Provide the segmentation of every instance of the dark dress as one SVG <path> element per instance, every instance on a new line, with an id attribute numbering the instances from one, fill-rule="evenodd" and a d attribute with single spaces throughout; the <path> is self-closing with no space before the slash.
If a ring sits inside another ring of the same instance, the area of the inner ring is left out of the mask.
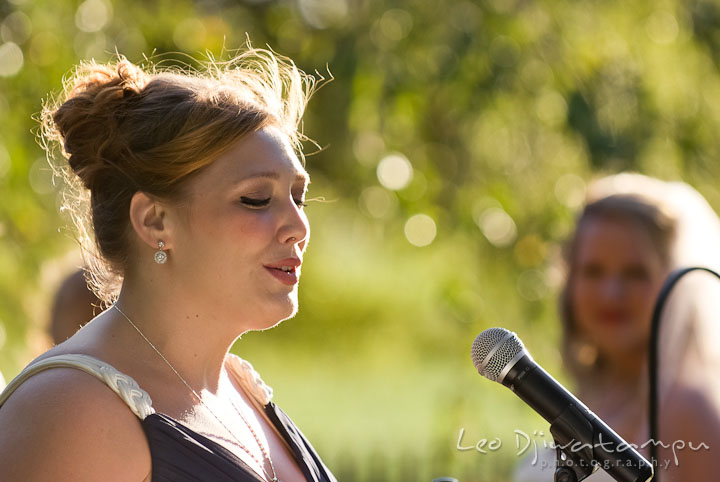
<path id="1" fill-rule="evenodd" d="M 152 465 L 152 482 L 254 482 L 263 481 L 241 459 L 218 443 L 196 432 L 179 422 L 163 414 L 153 413 L 141 421 L 150 446 Z M 336 482 L 335 478 L 325 466 L 309 442 L 287 415 L 271 401 L 265 407 L 265 413 L 289 445 L 306 479 L 313 482 Z"/>

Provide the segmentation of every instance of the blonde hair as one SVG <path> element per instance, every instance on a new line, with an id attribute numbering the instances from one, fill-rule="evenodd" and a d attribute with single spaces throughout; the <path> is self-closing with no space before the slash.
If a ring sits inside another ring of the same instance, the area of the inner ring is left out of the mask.
<path id="1" fill-rule="evenodd" d="M 201 69 L 166 68 L 151 62 L 141 68 L 118 54 L 116 60 L 102 64 L 92 61 L 80 63 L 64 81 L 64 90 L 60 95 L 45 102 L 41 115 L 41 142 L 56 173 L 66 181 L 62 209 L 70 213 L 88 271 L 91 286 L 99 298 L 108 304 L 117 296 L 128 261 L 130 242 L 129 204 L 134 192 L 141 191 L 158 198 L 176 201 L 183 199 L 187 182 L 243 136 L 269 125 L 277 127 L 286 135 L 302 159 L 302 142 L 308 139 L 302 134 L 301 119 L 307 102 L 316 88 L 316 78 L 299 70 L 291 60 L 264 49 L 254 49 L 248 44 L 248 49 L 226 61 L 207 60 Z M 67 158 L 67 163 L 52 162 L 60 158 Z"/>

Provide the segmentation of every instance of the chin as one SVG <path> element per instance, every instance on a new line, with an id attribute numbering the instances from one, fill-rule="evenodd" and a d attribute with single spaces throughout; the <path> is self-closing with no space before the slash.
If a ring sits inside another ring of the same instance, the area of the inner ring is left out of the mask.
<path id="1" fill-rule="evenodd" d="M 298 313 L 298 304 L 296 299 L 288 299 L 287 302 L 280 305 L 275 306 L 273 310 L 266 313 L 261 319 L 254 323 L 251 329 L 260 331 L 269 329 L 274 327 L 286 320 L 293 318 Z"/>
<path id="2" fill-rule="evenodd" d="M 646 340 L 639 340 L 635 337 L 624 335 L 612 340 L 606 340 L 602 343 L 599 344 L 602 351 L 612 356 L 621 356 L 623 357 L 629 355 L 644 352 Z"/>

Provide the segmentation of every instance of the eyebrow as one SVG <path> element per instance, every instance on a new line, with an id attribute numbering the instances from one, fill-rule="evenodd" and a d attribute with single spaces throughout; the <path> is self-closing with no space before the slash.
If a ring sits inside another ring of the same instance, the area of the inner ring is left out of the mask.
<path id="1" fill-rule="evenodd" d="M 241 182 L 247 180 L 257 178 L 267 178 L 277 180 L 281 177 L 279 173 L 275 171 L 266 171 L 252 174 L 241 179 L 236 182 Z M 310 179 L 308 175 L 303 172 L 299 172 L 295 177 L 295 181 L 301 181 L 310 184 Z"/>

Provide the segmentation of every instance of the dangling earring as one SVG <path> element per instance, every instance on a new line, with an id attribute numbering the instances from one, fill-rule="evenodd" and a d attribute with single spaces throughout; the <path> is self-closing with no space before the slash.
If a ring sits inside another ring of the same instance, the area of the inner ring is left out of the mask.
<path id="1" fill-rule="evenodd" d="M 163 241 L 159 239 L 158 244 L 158 251 L 155 252 L 154 257 L 154 261 L 158 264 L 165 264 L 167 260 L 168 256 L 166 252 L 162 251 L 165 245 Z"/>
<path id="2" fill-rule="evenodd" d="M 589 369 L 593 367 L 596 363 L 598 361 L 599 353 L 598 347 L 586 340 L 578 339 L 573 341 L 571 345 L 572 349 L 572 355 L 576 362 L 584 368 Z"/>

